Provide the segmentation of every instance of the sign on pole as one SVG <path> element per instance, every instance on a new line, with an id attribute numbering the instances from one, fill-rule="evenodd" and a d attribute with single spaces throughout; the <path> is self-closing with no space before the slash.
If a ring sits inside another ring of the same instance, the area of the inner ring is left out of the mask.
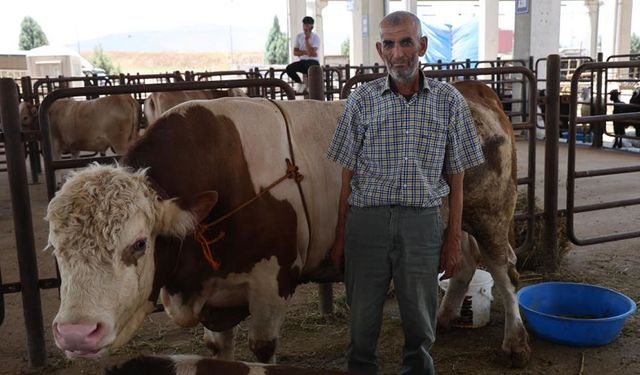
<path id="1" fill-rule="evenodd" d="M 515 14 L 525 14 L 529 12 L 529 0 L 516 0 L 515 9 Z"/>

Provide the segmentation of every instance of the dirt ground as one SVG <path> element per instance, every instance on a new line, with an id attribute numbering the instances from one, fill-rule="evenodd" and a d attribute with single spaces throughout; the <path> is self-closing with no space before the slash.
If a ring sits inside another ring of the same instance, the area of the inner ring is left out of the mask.
<path id="1" fill-rule="evenodd" d="M 629 318 L 620 336 L 609 345 L 591 348 L 571 347 L 552 343 L 531 335 L 532 361 L 525 369 L 511 369 L 499 350 L 502 337 L 504 320 L 499 296 L 494 292 L 490 323 L 485 327 L 474 329 L 455 329 L 449 332 L 439 332 L 433 353 L 439 374 L 640 374 L 640 321 L 636 315 Z M 42 290 L 42 297 L 48 364 L 43 370 L 28 369 L 27 348 L 20 296 L 16 294 L 5 295 L 6 317 L 0 328 L 0 374 L 40 373 L 51 374 L 99 374 L 101 369 L 142 353 L 161 353 L 208 354 L 201 342 L 201 329 L 183 329 L 170 322 L 163 312 L 149 316 L 133 341 L 107 358 L 96 361 L 83 360 L 69 362 L 54 345 L 50 325 L 59 304 L 57 290 Z M 343 285 L 334 285 L 335 311 L 334 316 L 322 317 L 318 312 L 317 285 L 302 285 L 297 291 L 286 321 L 277 355 L 278 363 L 315 368 L 342 368 L 348 337 L 347 323 L 348 311 L 345 306 Z M 525 272 L 523 276 L 531 282 L 546 280 L 567 280 L 597 284 L 616 289 L 628 295 L 635 301 L 640 301 L 640 257 L 640 238 L 622 241 L 572 248 L 557 273 Z M 638 197 L 639 173 L 585 179 L 577 182 L 577 205 Z M 576 233 L 579 238 L 610 233 L 638 230 L 640 207 L 634 206 L 576 215 Z M 18 275 L 7 173 L 0 173 L 0 266 L 4 283 L 18 281 Z M 398 373 L 402 339 L 399 316 L 394 300 L 389 298 L 379 345 L 381 374 Z M 46 226 L 42 218 L 46 209 L 46 190 L 43 183 L 30 185 L 30 191 L 40 278 L 52 277 L 55 273 L 51 254 L 40 251 L 46 244 Z M 577 164 L 579 170 L 637 165 L 640 157 L 636 154 L 605 149 L 599 150 L 582 147 L 578 150 Z M 536 196 L 543 197 L 544 148 L 542 142 L 537 142 Z M 561 145 L 559 207 L 565 208 L 566 183 L 566 145 Z M 235 356 L 242 360 L 254 360 L 246 345 L 246 324 L 240 324 Z M 527 147 L 526 142 L 518 142 L 519 175 L 524 177 Z"/>

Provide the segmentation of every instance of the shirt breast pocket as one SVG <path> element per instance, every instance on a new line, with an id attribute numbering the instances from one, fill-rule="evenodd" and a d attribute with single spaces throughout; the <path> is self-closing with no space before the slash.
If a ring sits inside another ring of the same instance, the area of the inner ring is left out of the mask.
<path id="1" fill-rule="evenodd" d="M 417 133 L 416 148 L 417 156 L 421 163 L 423 168 L 427 168 L 429 169 L 434 168 L 440 171 L 442 167 L 446 150 L 447 134 L 443 131 L 423 130 Z"/>

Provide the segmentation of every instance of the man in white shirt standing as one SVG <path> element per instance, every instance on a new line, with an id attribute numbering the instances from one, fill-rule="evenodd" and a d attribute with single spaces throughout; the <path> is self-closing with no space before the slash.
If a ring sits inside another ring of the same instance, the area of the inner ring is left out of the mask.
<path id="1" fill-rule="evenodd" d="M 320 37 L 316 34 L 312 32 L 314 25 L 314 18 L 307 16 L 305 16 L 302 21 L 303 25 L 303 32 L 298 34 L 295 39 L 294 42 L 293 54 L 299 58 L 299 60 L 290 64 L 286 67 L 286 72 L 291 79 L 295 82 L 295 87 L 297 92 L 303 92 L 305 88 L 300 77 L 297 73 L 307 74 L 310 66 L 319 65 L 318 50 L 320 46 Z"/>

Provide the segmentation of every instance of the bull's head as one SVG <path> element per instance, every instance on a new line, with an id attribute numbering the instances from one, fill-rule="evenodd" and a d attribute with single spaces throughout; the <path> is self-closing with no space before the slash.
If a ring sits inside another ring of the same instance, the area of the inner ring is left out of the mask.
<path id="1" fill-rule="evenodd" d="M 46 218 L 50 224 L 49 241 L 59 266 L 61 279 L 61 304 L 52 326 L 56 344 L 70 357 L 96 357 L 128 342 L 144 319 L 154 308 L 154 303 L 148 299 L 152 291 L 155 269 L 154 259 L 155 239 L 160 235 L 186 236 L 217 202 L 217 192 L 204 192 L 188 207 L 182 207 L 178 200 L 161 200 L 151 187 L 144 171 L 133 171 L 120 167 L 95 165 L 73 175 L 50 202 Z"/>

